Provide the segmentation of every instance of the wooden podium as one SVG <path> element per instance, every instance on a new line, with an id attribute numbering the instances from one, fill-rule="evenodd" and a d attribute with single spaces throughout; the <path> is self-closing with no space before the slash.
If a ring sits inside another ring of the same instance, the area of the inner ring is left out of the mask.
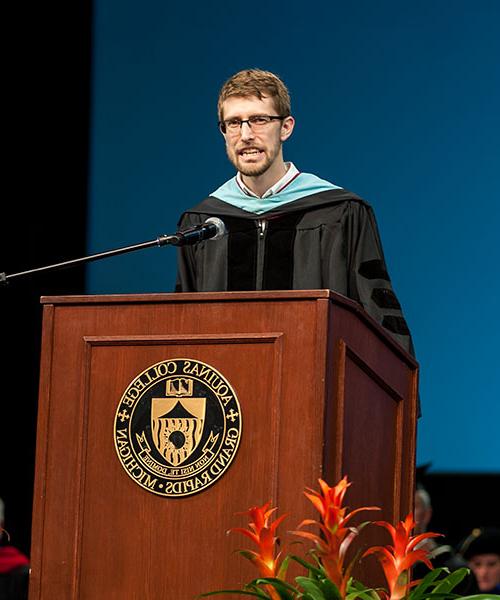
<path id="1" fill-rule="evenodd" d="M 271 500 L 281 513 L 291 513 L 282 528 L 283 546 L 296 538 L 287 534 L 304 518 L 317 516 L 302 492 L 305 486 L 317 488 L 318 476 L 334 484 L 346 473 L 353 484 L 345 497 L 351 509 L 362 505 L 380 505 L 383 512 L 366 514 L 364 518 L 395 520 L 404 517 L 413 504 L 417 399 L 417 363 L 355 303 L 326 289 L 313 291 L 48 297 L 42 299 L 44 309 L 32 548 L 31 600 L 191 600 L 203 592 L 237 587 L 258 575 L 251 565 L 233 550 L 251 547 L 251 542 L 238 534 L 225 534 L 230 527 L 247 526 L 247 518 L 234 514 Z M 197 493 L 171 498 L 143 487 L 134 479 L 139 471 L 126 470 L 118 458 L 114 428 L 121 401 L 130 383 L 156 363 L 178 360 L 206 363 L 229 382 L 238 398 L 241 415 L 240 444 L 223 476 Z"/>

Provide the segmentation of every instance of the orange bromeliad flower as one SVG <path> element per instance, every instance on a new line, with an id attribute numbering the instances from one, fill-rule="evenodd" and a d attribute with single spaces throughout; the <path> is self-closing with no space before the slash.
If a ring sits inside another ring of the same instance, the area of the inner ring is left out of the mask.
<path id="1" fill-rule="evenodd" d="M 239 532 L 251 539 L 258 547 L 258 552 L 250 550 L 241 553 L 257 566 L 262 577 L 278 577 L 278 564 L 280 553 L 275 555 L 277 538 L 275 535 L 276 530 L 279 525 L 288 515 L 286 514 L 270 522 L 270 518 L 277 508 L 269 508 L 271 503 L 271 501 L 260 507 L 253 507 L 243 513 L 237 514 L 249 515 L 251 520 L 249 524 L 249 529 L 239 528 L 233 528 L 228 531 L 233 532 Z M 279 594 L 270 586 L 266 586 L 271 598 L 279 600 Z"/>
<path id="2" fill-rule="evenodd" d="M 358 534 L 360 529 L 352 526 L 347 526 L 352 517 L 362 511 L 369 510 L 380 510 L 379 507 L 362 507 L 347 513 L 347 507 L 342 506 L 345 493 L 351 484 L 345 476 L 336 486 L 331 487 L 323 480 L 319 478 L 320 492 L 309 489 L 304 493 L 321 515 L 321 522 L 309 519 L 300 522 L 299 528 L 305 525 L 318 525 L 324 537 L 308 532 L 296 531 L 295 534 L 314 541 L 317 554 L 328 577 L 339 589 L 341 597 L 345 596 L 347 585 L 353 565 L 353 561 L 348 566 L 344 565 L 347 551 L 351 543 Z"/>
<path id="3" fill-rule="evenodd" d="M 440 536 L 441 534 L 428 532 L 415 536 L 410 535 L 415 525 L 413 516 L 410 512 L 404 521 L 400 521 L 396 528 L 386 521 L 379 521 L 374 523 L 383 527 L 389 531 L 393 541 L 393 545 L 381 546 L 375 546 L 366 551 L 363 556 L 375 554 L 382 566 L 389 589 L 389 595 L 384 595 L 391 600 L 399 600 L 405 597 L 411 587 L 416 585 L 419 581 L 411 582 L 410 569 L 417 562 L 422 561 L 432 570 L 432 565 L 428 558 L 426 549 L 415 549 L 421 541 L 427 538 Z"/>

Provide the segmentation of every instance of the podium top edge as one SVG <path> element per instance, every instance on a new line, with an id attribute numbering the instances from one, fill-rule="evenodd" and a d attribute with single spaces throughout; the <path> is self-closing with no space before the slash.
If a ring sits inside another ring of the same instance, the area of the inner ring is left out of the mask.
<path id="1" fill-rule="evenodd" d="M 354 305 L 358 304 L 342 295 L 327 289 L 318 290 L 292 290 L 260 291 L 208 292 L 198 292 L 126 294 L 78 295 L 54 296 L 42 296 L 40 300 L 41 304 L 97 304 L 120 303 L 163 303 L 210 302 L 278 300 L 295 300 L 334 299 Z"/>
<path id="2" fill-rule="evenodd" d="M 418 366 L 416 360 L 385 330 L 369 315 L 365 311 L 359 303 L 337 292 L 327 289 L 316 289 L 314 290 L 291 290 L 257 291 L 166 293 L 124 294 L 44 296 L 40 298 L 40 303 L 47 306 L 56 305 L 63 306 L 121 304 L 165 304 L 223 302 L 252 302 L 275 301 L 301 301 L 328 300 L 334 304 L 342 306 L 350 311 L 355 313 L 372 329 L 376 330 L 379 336 L 385 338 L 386 342 L 403 357 L 410 364 Z"/>

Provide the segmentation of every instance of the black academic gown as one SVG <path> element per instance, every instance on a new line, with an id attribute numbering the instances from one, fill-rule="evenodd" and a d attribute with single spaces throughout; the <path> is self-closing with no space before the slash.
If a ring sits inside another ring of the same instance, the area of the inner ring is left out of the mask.
<path id="1" fill-rule="evenodd" d="M 223 239 L 203 242 L 193 246 L 179 248 L 178 263 L 177 291 L 190 292 L 248 290 L 315 289 L 330 289 L 356 301 L 406 349 L 412 351 L 410 334 L 388 275 L 373 210 L 366 202 L 352 193 L 342 189 L 333 189 L 307 196 L 280 206 L 260 215 L 245 211 L 211 196 L 183 214 L 178 225 L 181 230 L 204 222 L 211 215 L 224 220 L 228 233 Z"/>

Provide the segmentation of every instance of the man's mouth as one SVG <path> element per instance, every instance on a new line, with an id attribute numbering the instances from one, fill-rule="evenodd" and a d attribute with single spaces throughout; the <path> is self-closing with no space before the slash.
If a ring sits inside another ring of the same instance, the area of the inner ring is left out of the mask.
<path id="1" fill-rule="evenodd" d="M 257 148 L 246 148 L 241 150 L 237 153 L 241 156 L 246 157 L 258 157 L 263 151 Z"/>

